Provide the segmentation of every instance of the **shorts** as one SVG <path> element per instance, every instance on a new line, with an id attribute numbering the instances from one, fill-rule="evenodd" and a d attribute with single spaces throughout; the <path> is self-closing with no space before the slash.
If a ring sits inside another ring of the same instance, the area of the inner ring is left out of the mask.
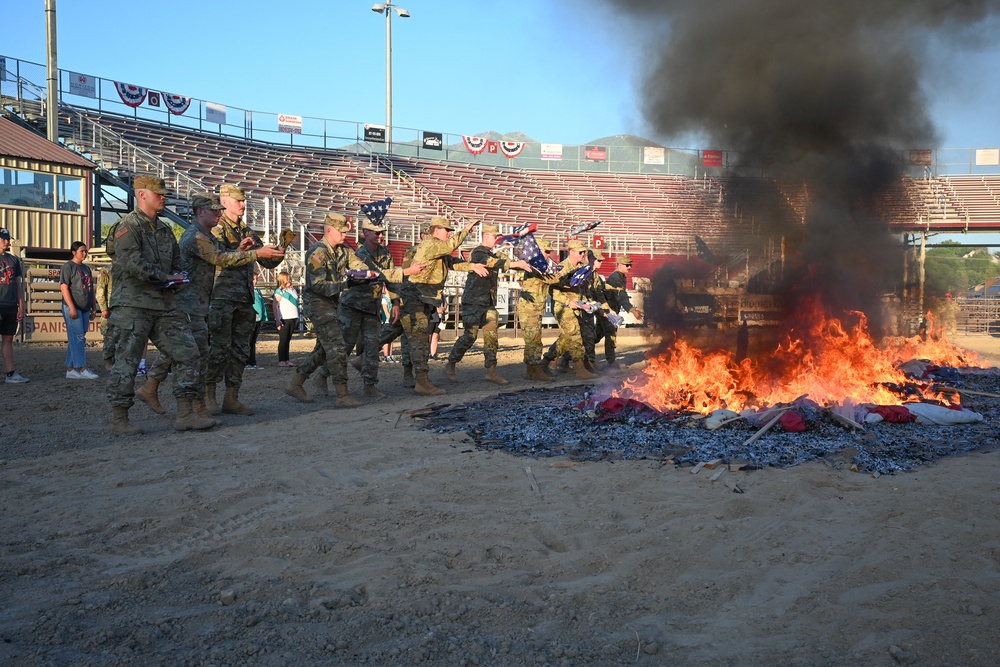
<path id="1" fill-rule="evenodd" d="M 0 306 L 0 335 L 5 336 L 12 336 L 16 334 L 18 326 L 17 313 L 19 307 L 15 306 Z"/>

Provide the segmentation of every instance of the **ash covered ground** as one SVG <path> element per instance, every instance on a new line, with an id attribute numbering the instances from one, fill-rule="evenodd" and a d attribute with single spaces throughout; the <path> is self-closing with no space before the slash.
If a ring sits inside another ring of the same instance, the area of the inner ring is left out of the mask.
<path id="1" fill-rule="evenodd" d="M 444 406 L 427 411 L 425 427 L 441 433 L 465 431 L 477 447 L 537 458 L 564 456 L 576 461 L 656 459 L 687 465 L 717 459 L 747 462 L 752 467 L 785 467 L 820 458 L 833 465 L 854 464 L 858 470 L 883 474 L 906 470 L 946 456 L 983 448 L 992 449 L 1000 442 L 1000 399 L 970 395 L 963 397 L 963 406 L 984 416 L 981 423 L 947 426 L 882 422 L 857 429 L 818 415 L 805 432 L 785 432 L 779 424 L 754 441 L 746 443 L 762 426 L 741 419 L 715 430 L 704 429 L 701 415 L 660 415 L 652 411 L 628 411 L 610 418 L 593 410 L 595 389 L 589 386 L 563 386 L 504 393 L 471 403 Z M 963 374 L 961 387 L 979 392 L 1000 394 L 1000 374 Z"/>

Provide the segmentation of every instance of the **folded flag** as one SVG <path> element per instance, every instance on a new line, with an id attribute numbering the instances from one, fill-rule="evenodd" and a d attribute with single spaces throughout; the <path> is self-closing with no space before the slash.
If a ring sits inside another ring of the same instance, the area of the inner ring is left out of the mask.
<path id="1" fill-rule="evenodd" d="M 168 280 L 161 282 L 156 285 L 156 290 L 162 290 L 167 289 L 186 283 L 190 282 L 187 272 L 180 272 L 178 275 L 184 276 L 179 279 Z"/>
<path id="2" fill-rule="evenodd" d="M 589 279 L 593 272 L 593 267 L 590 263 L 577 269 L 571 276 L 569 282 L 570 286 L 575 287 L 581 285 L 588 279 Z"/>
<path id="3" fill-rule="evenodd" d="M 568 235 L 574 237 L 591 230 L 601 224 L 601 221 L 597 220 L 589 223 L 581 223 L 571 228 Z"/>
<path id="4" fill-rule="evenodd" d="M 370 270 L 350 269 L 345 272 L 348 279 L 360 281 L 372 281 L 378 279 L 381 275 L 380 273 Z"/>
<path id="5" fill-rule="evenodd" d="M 624 317 L 616 313 L 609 311 L 605 311 L 605 316 L 610 323 L 617 328 L 624 324 Z"/>

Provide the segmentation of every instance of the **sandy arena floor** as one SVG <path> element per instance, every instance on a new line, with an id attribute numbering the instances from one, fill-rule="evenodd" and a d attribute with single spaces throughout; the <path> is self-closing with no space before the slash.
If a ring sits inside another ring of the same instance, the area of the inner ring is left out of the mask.
<path id="1" fill-rule="evenodd" d="M 816 463 L 737 474 L 742 495 L 704 475 L 647 461 L 586 464 L 478 451 L 458 437 L 421 431 L 404 412 L 432 403 L 402 386 L 400 365 L 383 365 L 381 387 L 388 399 L 352 410 L 332 410 L 328 399 L 303 406 L 282 393 L 292 370 L 277 367 L 274 338 L 259 343 L 259 371 L 247 371 L 242 398 L 258 411 L 253 417 L 222 416 L 223 426 L 204 433 L 174 432 L 169 391 L 160 390 L 170 412 L 163 418 L 139 403 L 131 414 L 146 433 L 135 438 L 112 438 L 102 383 L 65 380 L 62 346 L 17 347 L 17 367 L 32 383 L 0 386 L 0 480 L 3 508 L 0 555 L 0 665 L 705 665 L 942 665 L 991 667 L 1000 664 L 1000 514 L 996 451 L 949 458 L 912 472 L 876 478 Z M 431 378 L 450 390 L 435 402 L 460 402 L 498 391 L 480 380 L 482 355 L 474 352 L 459 368 L 460 384 L 448 386 L 436 361 Z M 501 371 L 513 390 L 526 387 L 518 340 L 502 338 Z M 1000 339 L 967 336 L 958 342 L 1000 363 Z M 627 363 L 640 364 L 645 341 L 633 331 L 621 341 Z M 312 339 L 296 339 L 293 350 L 300 357 L 313 346 Z M 908 425 L 945 439 L 949 430 Z M 360 397 L 360 379 L 351 371 L 351 393 Z"/>

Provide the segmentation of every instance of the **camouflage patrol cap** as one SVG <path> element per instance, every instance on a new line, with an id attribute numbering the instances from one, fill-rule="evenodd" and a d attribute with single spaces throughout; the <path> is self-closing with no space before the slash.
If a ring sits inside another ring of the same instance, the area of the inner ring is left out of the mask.
<path id="1" fill-rule="evenodd" d="M 603 254 L 600 250 L 595 249 L 591 251 L 591 252 L 595 261 L 603 261 L 605 258 Z"/>
<path id="2" fill-rule="evenodd" d="M 433 216 L 428 224 L 429 229 L 438 228 L 442 228 L 450 231 L 454 231 L 454 228 L 451 223 L 448 219 L 442 216 Z"/>
<path id="3" fill-rule="evenodd" d="M 132 183 L 135 190 L 148 190 L 156 194 L 165 195 L 167 191 L 164 180 L 158 177 L 145 175 L 147 176 L 137 176 Z"/>
<path id="4" fill-rule="evenodd" d="M 201 193 L 193 196 L 191 200 L 191 205 L 193 209 L 207 209 L 215 211 L 220 211 L 224 209 L 219 200 L 219 197 L 210 193 Z"/>
<path id="5" fill-rule="evenodd" d="M 616 264 L 621 264 L 632 265 L 632 258 L 627 255 L 620 255 L 617 260 Z"/>
<path id="6" fill-rule="evenodd" d="M 324 224 L 334 228 L 342 232 L 348 232 L 351 228 L 350 224 L 344 215 L 337 213 L 330 212 L 325 215 Z"/>
<path id="7" fill-rule="evenodd" d="M 245 201 L 246 198 L 244 190 L 238 186 L 233 184 L 222 184 L 219 189 L 219 197 L 231 197 L 238 201 Z"/>
<path id="8" fill-rule="evenodd" d="M 387 230 L 387 226 L 383 224 L 377 224 L 373 222 L 369 219 L 365 218 L 361 225 L 361 229 L 366 230 L 377 232 L 384 232 Z"/>
<path id="9" fill-rule="evenodd" d="M 488 225 L 484 225 L 480 228 L 483 234 L 491 234 L 495 236 L 500 236 L 500 230 L 499 226 L 490 224 Z"/>
<path id="10" fill-rule="evenodd" d="M 575 239 L 571 240 L 567 243 L 567 249 L 571 251 L 576 250 L 585 253 L 588 249 L 587 245 L 580 241 Z"/>
<path id="11" fill-rule="evenodd" d="M 420 225 L 419 232 L 422 235 L 426 235 L 430 233 L 430 222 L 425 222 Z"/>
<path id="12" fill-rule="evenodd" d="M 551 251 L 552 249 L 551 243 L 543 238 L 535 237 L 536 242 L 539 247 L 543 252 L 547 253 Z"/>

